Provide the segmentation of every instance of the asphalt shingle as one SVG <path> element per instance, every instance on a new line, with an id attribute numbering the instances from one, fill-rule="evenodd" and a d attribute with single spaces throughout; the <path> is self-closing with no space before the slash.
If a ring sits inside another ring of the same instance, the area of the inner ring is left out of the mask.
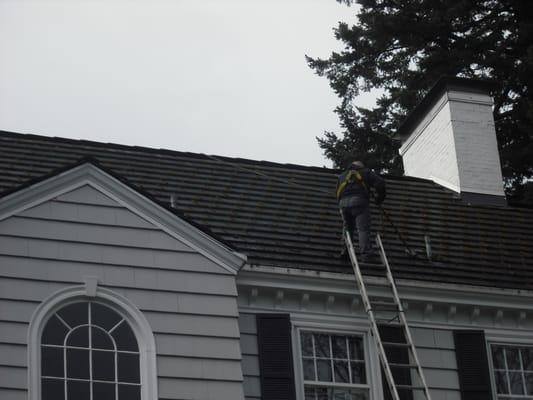
<path id="1" fill-rule="evenodd" d="M 334 195 L 337 170 L 249 160 L 103 143 L 0 132 L 0 192 L 8 192 L 88 156 L 96 159 L 101 166 L 113 172 L 161 203 L 168 206 L 173 195 L 176 208 L 180 214 L 247 256 L 252 264 L 352 273 L 350 266 L 339 259 L 341 223 Z M 387 198 L 384 207 L 409 244 L 420 256 L 411 258 L 391 227 L 376 208 L 372 207 L 373 229 L 381 232 L 388 256 L 397 278 L 533 290 L 533 210 L 525 208 L 474 206 L 463 204 L 449 191 L 430 181 L 416 178 L 389 176 L 387 180 Z M 429 235 L 434 256 L 431 262 L 426 259 L 424 235 Z M 373 273 L 370 267 L 366 272 Z"/>

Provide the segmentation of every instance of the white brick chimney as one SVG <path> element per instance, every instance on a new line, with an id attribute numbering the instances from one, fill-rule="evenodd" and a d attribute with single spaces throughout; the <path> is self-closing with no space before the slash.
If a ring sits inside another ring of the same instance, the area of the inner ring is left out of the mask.
<path id="1" fill-rule="evenodd" d="M 403 158 L 405 175 L 429 179 L 456 192 L 463 201 L 470 203 L 500 205 L 506 205 L 503 183 L 492 110 L 493 101 L 488 92 L 490 85 L 485 81 L 457 78 L 441 78 L 419 105 L 407 118 L 398 131 L 402 141 L 400 152 Z"/>

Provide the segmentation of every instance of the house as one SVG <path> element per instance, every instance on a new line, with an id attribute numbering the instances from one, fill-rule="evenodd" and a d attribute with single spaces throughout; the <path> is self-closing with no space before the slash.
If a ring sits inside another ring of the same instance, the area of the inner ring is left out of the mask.
<path id="1" fill-rule="evenodd" d="M 339 257 L 341 224 L 334 196 L 337 170 L 5 132 L 0 135 L 0 398 L 8 400 L 146 400 L 386 399 L 378 358 L 350 265 Z M 533 399 L 533 210 L 505 204 L 490 101 L 485 83 L 451 78 L 438 83 L 400 129 L 406 177 L 386 177 L 388 192 L 385 208 L 417 257 L 407 254 L 393 227 L 373 208 L 373 223 L 384 243 L 432 395 L 436 400 L 505 399 Z M 379 296 L 384 278 L 379 268 L 362 265 L 370 294 Z"/>

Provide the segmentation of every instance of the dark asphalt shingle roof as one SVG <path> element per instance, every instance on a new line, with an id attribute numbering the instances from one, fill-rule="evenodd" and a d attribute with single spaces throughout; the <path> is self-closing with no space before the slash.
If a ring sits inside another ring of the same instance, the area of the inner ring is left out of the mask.
<path id="1" fill-rule="evenodd" d="M 12 190 L 88 156 L 95 158 L 101 166 L 115 173 L 159 202 L 168 205 L 171 195 L 175 195 L 176 206 L 180 214 L 247 256 L 253 264 L 351 273 L 349 265 L 339 259 L 341 224 L 334 196 L 336 171 L 324 168 L 309 167 L 146 148 L 12 133 L 0 131 L 0 193 Z M 455 199 L 451 192 L 428 180 L 405 177 L 386 177 L 388 193 L 385 208 L 412 248 L 423 256 L 415 259 L 409 257 L 392 229 L 381 217 L 377 209 L 372 209 L 374 229 L 381 231 L 388 256 L 397 278 L 509 288 L 533 289 L 533 209 L 469 206 Z M 424 235 L 429 235 L 436 261 L 430 263 L 425 258 Z"/>

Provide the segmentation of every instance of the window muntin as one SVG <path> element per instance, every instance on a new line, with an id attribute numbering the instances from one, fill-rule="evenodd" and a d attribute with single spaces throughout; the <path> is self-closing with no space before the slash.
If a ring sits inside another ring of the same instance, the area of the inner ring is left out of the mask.
<path id="1" fill-rule="evenodd" d="M 351 336 L 318 332 L 301 331 L 300 335 L 302 370 L 305 400 L 369 400 L 369 386 L 367 382 L 366 366 L 363 336 Z"/>
<path id="2" fill-rule="evenodd" d="M 76 302 L 59 309 L 46 322 L 41 337 L 41 400 L 140 400 L 141 396 L 139 347 L 135 335 L 127 322 L 120 314 L 108 307 L 95 302 Z"/>
<path id="3" fill-rule="evenodd" d="M 533 399 L 533 347 L 527 346 L 492 344 L 490 347 L 496 394 L 498 400 Z"/>

